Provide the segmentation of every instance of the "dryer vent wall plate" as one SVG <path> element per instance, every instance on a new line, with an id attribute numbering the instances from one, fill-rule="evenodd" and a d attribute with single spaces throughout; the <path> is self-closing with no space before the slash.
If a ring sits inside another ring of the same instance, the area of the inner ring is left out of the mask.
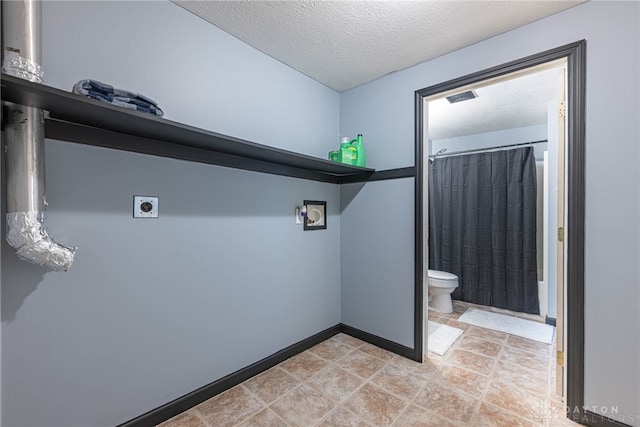
<path id="1" fill-rule="evenodd" d="M 158 218 L 158 197 L 146 196 L 134 196 L 133 211 L 133 218 Z"/>

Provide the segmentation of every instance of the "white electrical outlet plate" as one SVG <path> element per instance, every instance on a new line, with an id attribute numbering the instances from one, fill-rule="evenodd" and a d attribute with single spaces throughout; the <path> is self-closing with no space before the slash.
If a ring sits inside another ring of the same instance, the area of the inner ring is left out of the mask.
<path id="1" fill-rule="evenodd" d="M 134 196 L 133 211 L 133 218 L 158 218 L 158 197 L 140 196 Z"/>

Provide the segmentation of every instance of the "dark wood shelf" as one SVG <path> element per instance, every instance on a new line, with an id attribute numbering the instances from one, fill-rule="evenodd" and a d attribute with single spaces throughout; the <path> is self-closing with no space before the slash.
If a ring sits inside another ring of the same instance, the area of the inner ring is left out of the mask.
<path id="1" fill-rule="evenodd" d="M 203 163 L 332 183 L 367 181 L 375 169 L 351 166 L 264 145 L 194 127 L 94 100 L 44 85 L 30 82 L 10 75 L 1 74 L 2 100 L 48 111 L 45 128 L 47 138 Z"/>

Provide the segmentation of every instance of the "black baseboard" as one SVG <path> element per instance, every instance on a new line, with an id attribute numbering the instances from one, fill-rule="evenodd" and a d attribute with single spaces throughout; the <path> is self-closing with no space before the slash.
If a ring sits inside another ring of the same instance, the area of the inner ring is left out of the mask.
<path id="1" fill-rule="evenodd" d="M 556 318 L 548 317 L 550 316 L 545 316 L 545 323 L 547 324 L 555 327 L 556 325 Z"/>
<path id="2" fill-rule="evenodd" d="M 172 401 L 124 423 L 116 427 L 153 427 L 243 382 L 252 377 L 265 371 L 289 358 L 294 356 L 316 345 L 341 332 L 405 357 L 414 360 L 415 350 L 389 340 L 363 331 L 343 324 L 338 324 L 277 352 L 253 364 L 239 370 Z"/>
<path id="3" fill-rule="evenodd" d="M 588 410 L 584 410 L 579 413 L 573 414 L 569 413 L 569 418 L 576 422 L 589 427 L 630 427 L 630 425 L 603 415 L 597 414 Z M 620 419 L 629 419 L 629 422 L 638 421 L 638 415 L 632 416 L 629 418 L 620 415 Z"/>
<path id="4" fill-rule="evenodd" d="M 278 364 L 287 359 L 308 349 L 342 331 L 342 325 L 338 324 L 277 352 L 259 361 L 185 395 L 175 400 L 119 425 L 118 427 L 151 427 L 161 423 L 211 398 Z"/>
<path id="5" fill-rule="evenodd" d="M 413 349 L 386 339 L 369 333 L 347 325 L 342 324 L 342 332 L 346 334 L 362 340 L 376 346 L 410 359 L 415 361 L 415 350 Z"/>

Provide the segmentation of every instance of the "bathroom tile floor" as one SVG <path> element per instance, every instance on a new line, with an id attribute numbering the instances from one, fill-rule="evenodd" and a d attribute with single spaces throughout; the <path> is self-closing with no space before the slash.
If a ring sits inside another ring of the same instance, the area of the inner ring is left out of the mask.
<path id="1" fill-rule="evenodd" d="M 442 357 L 429 352 L 422 365 L 344 334 L 339 334 L 245 382 L 163 423 L 160 427 L 286 427 L 393 426 L 397 427 L 500 426 L 571 426 L 576 424 L 564 418 L 562 401 L 555 393 L 555 367 L 552 361 L 554 346 L 462 323 L 455 320 L 468 308 L 467 304 L 454 301 L 454 314 L 444 315 L 430 312 L 428 319 L 462 329 L 464 333 Z"/>

